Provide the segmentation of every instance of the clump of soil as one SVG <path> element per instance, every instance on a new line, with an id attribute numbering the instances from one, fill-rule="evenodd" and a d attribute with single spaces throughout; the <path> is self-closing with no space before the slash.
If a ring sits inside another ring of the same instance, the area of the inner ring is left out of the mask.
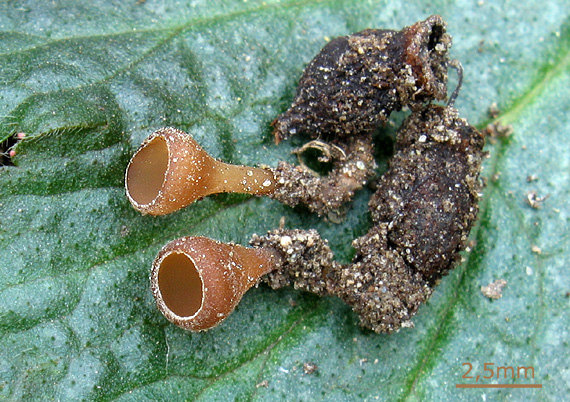
<path id="1" fill-rule="evenodd" d="M 351 264 L 342 265 L 336 262 L 328 245 L 315 231 L 277 229 L 264 236 L 254 236 L 251 245 L 277 249 L 284 257 L 284 263 L 275 271 L 266 276 L 266 281 L 274 288 L 292 285 L 296 288 L 316 293 L 338 296 L 353 308 L 360 318 L 361 324 L 377 332 L 391 332 L 403 327 L 413 326 L 411 319 L 421 305 L 431 294 L 438 280 L 462 260 L 460 253 L 465 247 L 470 230 L 477 216 L 480 185 L 478 178 L 484 156 L 484 137 L 451 107 L 428 105 L 407 118 L 397 135 L 396 152 L 369 203 L 373 226 L 367 234 L 355 240 L 353 244 L 357 252 Z"/>
<path id="2" fill-rule="evenodd" d="M 282 161 L 275 170 L 278 186 L 272 197 L 290 206 L 302 204 L 323 217 L 332 211 L 338 212 L 343 204 L 351 200 L 355 192 L 363 187 L 374 174 L 375 164 L 373 155 L 372 132 L 381 124 L 386 122 L 391 112 L 407 106 L 413 110 L 420 109 L 425 102 L 445 99 L 447 92 L 448 51 L 451 46 L 451 36 L 446 33 L 446 24 L 440 16 L 435 15 L 399 31 L 370 29 L 332 40 L 307 66 L 299 83 L 296 97 L 290 108 L 273 122 L 275 139 L 277 143 L 298 133 L 304 133 L 318 140 L 320 146 L 341 152 L 331 152 L 332 170 L 327 176 L 319 176 L 305 166 L 295 166 Z"/>
<path id="3" fill-rule="evenodd" d="M 361 136 L 347 141 L 346 145 L 337 146 L 322 142 L 320 146 L 331 148 L 337 152 L 329 158 L 334 158 L 332 170 L 325 176 L 320 176 L 305 166 L 293 165 L 286 162 L 280 162 L 274 172 L 277 184 L 276 188 L 271 197 L 285 204 L 293 207 L 300 204 L 306 205 L 312 212 L 316 212 L 320 216 L 325 216 L 332 211 L 339 211 L 342 206 L 353 198 L 355 192 L 363 187 L 375 172 L 376 165 L 373 155 L 373 148 L 371 136 Z"/>

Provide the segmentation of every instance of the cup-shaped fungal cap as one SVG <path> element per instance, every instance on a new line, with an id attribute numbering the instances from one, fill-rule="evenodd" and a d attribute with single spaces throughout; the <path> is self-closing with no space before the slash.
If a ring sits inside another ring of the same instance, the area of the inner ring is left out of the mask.
<path id="1" fill-rule="evenodd" d="M 207 195 L 225 192 L 234 192 L 261 195 L 271 193 L 275 187 L 275 179 L 272 170 L 223 163 L 213 158 L 188 134 L 174 128 L 167 127 L 160 129 L 149 136 L 143 143 L 131 159 L 126 170 L 125 183 L 127 196 L 132 205 L 142 213 L 154 215 L 164 215 L 178 210 Z"/>
<path id="2" fill-rule="evenodd" d="M 266 248 L 248 248 L 238 245 L 222 243 L 205 237 L 185 237 L 173 241 L 164 246 L 153 263 L 150 279 L 152 291 L 159 309 L 167 319 L 179 327 L 193 331 L 200 331 L 214 327 L 222 321 L 234 310 L 244 293 L 257 282 L 260 277 L 276 268 L 277 251 Z"/>

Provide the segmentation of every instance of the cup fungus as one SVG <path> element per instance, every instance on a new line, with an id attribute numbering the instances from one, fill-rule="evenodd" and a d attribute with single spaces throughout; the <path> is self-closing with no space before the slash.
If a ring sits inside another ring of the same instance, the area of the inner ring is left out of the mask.
<path id="1" fill-rule="evenodd" d="M 152 291 L 159 309 L 167 319 L 179 327 L 192 331 L 200 331 L 214 327 L 226 318 L 235 308 L 246 291 L 258 282 L 260 277 L 274 269 L 280 258 L 276 251 L 269 248 L 247 248 L 239 245 L 222 243 L 205 237 L 185 237 L 172 241 L 164 246 L 154 261 L 150 277 Z"/>
<path id="2" fill-rule="evenodd" d="M 149 136 L 130 160 L 125 177 L 125 186 L 128 199 L 137 210 L 145 214 L 158 215 L 168 214 L 184 207 L 199 199 L 211 194 L 227 192 L 247 193 L 257 195 L 267 194 L 273 191 L 276 184 L 272 170 L 228 164 L 215 159 L 199 146 L 192 136 L 174 128 L 168 127 L 160 129 Z"/>

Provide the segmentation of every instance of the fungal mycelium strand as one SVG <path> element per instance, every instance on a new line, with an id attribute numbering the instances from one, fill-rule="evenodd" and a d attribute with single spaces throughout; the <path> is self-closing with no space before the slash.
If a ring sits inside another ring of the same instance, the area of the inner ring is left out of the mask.
<path id="1" fill-rule="evenodd" d="M 178 326 L 191 331 L 200 331 L 214 327 L 226 318 L 235 308 L 247 290 L 256 284 L 261 276 L 276 268 L 281 257 L 278 251 L 270 248 L 247 248 L 239 245 L 222 243 L 205 237 L 185 237 L 173 241 L 164 246 L 154 261 L 150 275 L 151 289 L 159 309 L 168 320 Z"/>
<path id="2" fill-rule="evenodd" d="M 142 213 L 154 215 L 164 215 L 182 208 L 201 198 L 215 193 L 232 192 L 260 195 L 267 194 L 273 191 L 276 183 L 273 172 L 267 169 L 227 164 L 212 157 L 188 134 L 174 128 L 166 127 L 155 132 L 146 139 L 132 158 L 126 170 L 125 183 L 127 196 L 133 206 Z"/>

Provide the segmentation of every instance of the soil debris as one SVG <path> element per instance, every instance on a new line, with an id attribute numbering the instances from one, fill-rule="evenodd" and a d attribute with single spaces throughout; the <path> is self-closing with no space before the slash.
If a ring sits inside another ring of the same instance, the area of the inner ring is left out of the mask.
<path id="1" fill-rule="evenodd" d="M 303 370 L 305 374 L 312 374 L 316 371 L 318 370 L 318 365 L 312 362 L 306 362 L 304 363 L 303 364 Z"/>
<path id="2" fill-rule="evenodd" d="M 499 138 L 508 138 L 512 135 L 514 131 L 512 125 L 504 125 L 497 121 L 493 123 L 488 124 L 484 132 L 490 137 L 492 142 Z"/>
<path id="3" fill-rule="evenodd" d="M 483 158 L 484 136 L 461 118 L 454 108 L 429 105 L 410 116 L 403 124 L 397 135 L 396 152 L 369 203 L 373 226 L 368 233 L 352 242 L 357 252 L 351 264 L 342 265 L 337 263 L 327 242 L 314 230 L 273 230 L 262 236 L 254 235 L 250 243 L 256 247 L 269 247 L 279 250 L 283 256 L 283 264 L 275 271 L 267 275 L 265 279 L 273 289 L 288 285 L 322 295 L 328 294 L 340 297 L 358 314 L 362 325 L 378 332 L 391 332 L 413 325 L 411 319 L 421 305 L 431 294 L 439 279 L 462 260 L 460 252 L 465 249 L 470 229 L 477 216 L 480 186 L 479 175 Z"/>
<path id="4" fill-rule="evenodd" d="M 496 299 L 500 299 L 502 296 L 502 289 L 506 286 L 508 282 L 504 279 L 498 279 L 486 286 L 481 286 L 481 291 L 483 295 L 489 298 Z"/>
<path id="5" fill-rule="evenodd" d="M 275 290 L 285 286 L 294 286 L 295 289 L 299 289 L 321 295 L 327 294 L 327 286 L 326 279 L 330 272 L 339 269 L 340 265 L 334 261 L 333 253 L 328 245 L 328 241 L 321 238 L 317 231 L 313 229 L 308 230 L 296 229 L 276 229 L 269 232 L 264 236 L 253 235 L 250 244 L 254 247 L 272 248 L 278 250 L 282 258 L 282 262 L 278 268 L 264 277 L 264 281 Z"/>
<path id="6" fill-rule="evenodd" d="M 493 119 L 496 119 L 500 114 L 500 110 L 496 102 L 494 102 L 489 106 L 488 113 L 489 117 Z"/>
<path id="7" fill-rule="evenodd" d="M 387 241 L 415 271 L 419 271 L 431 283 L 449 271 L 460 259 L 459 252 L 464 249 L 471 227 L 477 216 L 480 185 L 478 179 L 483 158 L 484 137 L 464 119 L 460 118 L 455 108 L 430 105 L 419 112 L 413 113 L 403 124 L 398 134 L 396 146 L 398 151 L 389 164 L 389 169 L 379 181 L 378 189 L 371 199 L 369 204 L 374 224 L 385 223 L 388 227 Z"/>
<path id="8" fill-rule="evenodd" d="M 535 191 L 529 191 L 525 197 L 526 203 L 534 209 L 538 209 L 542 208 L 542 204 L 545 200 L 549 198 L 549 194 L 546 195 L 542 197 L 539 197 Z"/>
<path id="9" fill-rule="evenodd" d="M 332 211 L 339 211 L 343 204 L 351 200 L 357 190 L 361 189 L 375 173 L 376 164 L 373 155 L 373 147 L 371 137 L 365 136 L 352 139 L 344 146 L 334 146 L 337 155 L 330 155 L 333 160 L 333 169 L 325 176 L 320 176 L 304 165 L 297 166 L 284 162 L 280 162 L 274 173 L 277 185 L 275 190 L 271 197 L 285 204 L 293 207 L 300 204 L 306 205 L 312 212 L 316 212 L 320 216 L 325 216 Z M 329 147 L 327 143 L 321 142 L 323 147 Z"/>

